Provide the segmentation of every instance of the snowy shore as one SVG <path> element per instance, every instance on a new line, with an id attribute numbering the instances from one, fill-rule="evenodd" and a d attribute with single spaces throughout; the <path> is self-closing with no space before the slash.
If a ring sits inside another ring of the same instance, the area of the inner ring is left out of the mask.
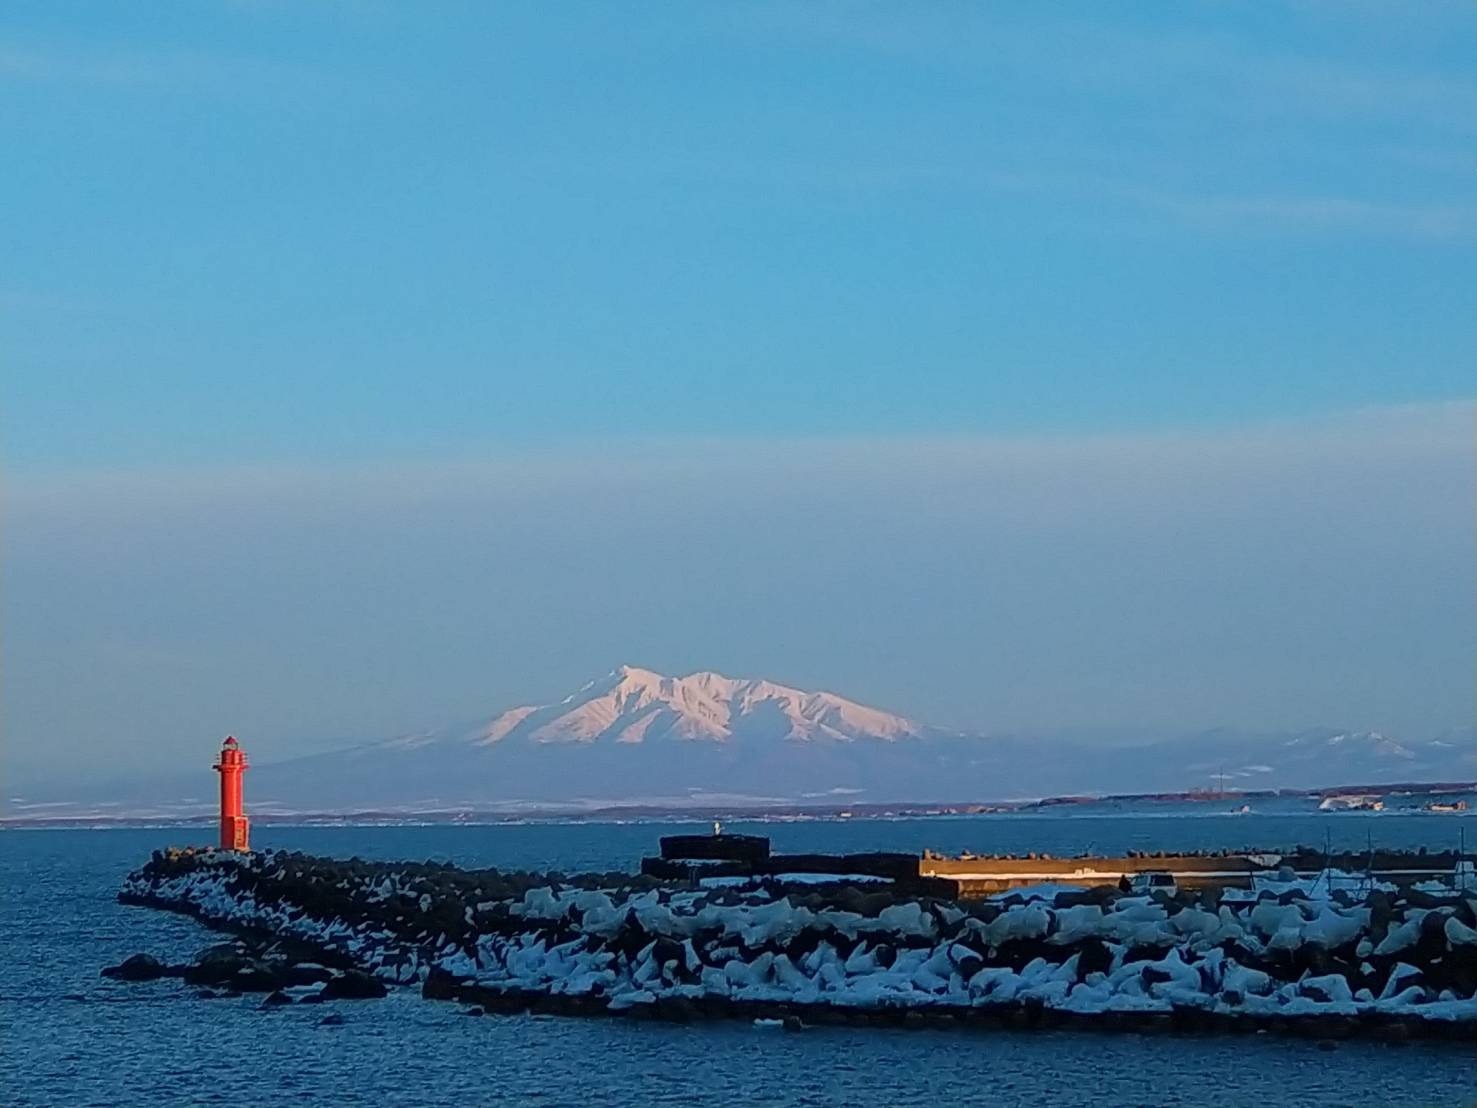
<path id="1" fill-rule="evenodd" d="M 126 879 L 120 900 L 194 915 L 210 927 L 308 942 L 393 984 L 419 986 L 427 997 L 461 1001 L 487 1011 L 525 1010 L 675 1019 L 723 1017 L 911 1025 L 950 1024 L 1279 1032 L 1335 1038 L 1357 1035 L 1445 1037 L 1477 1042 L 1477 890 L 1434 886 L 1358 894 L 1340 889 L 1178 894 L 1153 898 L 1099 888 L 958 902 L 905 895 L 870 883 L 699 887 L 616 874 L 574 876 L 460 870 L 449 866 L 341 861 L 282 853 L 243 855 L 204 851 L 161 855 Z"/>

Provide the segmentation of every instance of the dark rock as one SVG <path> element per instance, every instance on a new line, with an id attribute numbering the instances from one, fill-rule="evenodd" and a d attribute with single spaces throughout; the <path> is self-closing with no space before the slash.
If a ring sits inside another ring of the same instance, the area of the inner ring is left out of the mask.
<path id="1" fill-rule="evenodd" d="M 685 969 L 685 953 L 681 944 L 670 938 L 663 936 L 656 938 L 651 957 L 656 966 L 667 976 L 666 971 L 669 963 L 675 963 L 675 968 L 678 979 L 684 979 L 689 976 Z"/>
<path id="2" fill-rule="evenodd" d="M 476 1006 L 463 1010 L 462 1014 L 466 1016 L 479 1017 L 485 1015 L 485 1011 L 482 1007 Z"/>
<path id="3" fill-rule="evenodd" d="M 337 961 L 340 957 L 332 951 L 293 937 L 286 936 L 273 941 L 263 952 L 263 957 L 293 963 L 316 963 Z M 338 968 L 350 968 L 346 965 Z"/>
<path id="4" fill-rule="evenodd" d="M 1419 936 L 1413 949 L 1402 952 L 1401 957 L 1419 964 L 1429 964 L 1442 958 L 1448 947 L 1444 930 L 1447 914 L 1431 911 L 1421 920 Z"/>
<path id="5" fill-rule="evenodd" d="M 827 1003 L 820 1003 L 807 1008 L 806 1017 L 811 1025 L 841 1025 L 846 1022 L 844 1013 L 834 1006 Z"/>
<path id="6" fill-rule="evenodd" d="M 587 1014 L 587 1006 L 588 1002 L 586 998 L 564 994 L 550 994 L 539 999 L 538 1004 L 539 1011 L 546 1014 L 565 1016 L 575 1016 Z"/>
<path id="7" fill-rule="evenodd" d="M 1326 947 L 1317 942 L 1304 942 L 1296 950 L 1297 957 L 1294 963 L 1294 971 L 1287 976 L 1300 978 L 1304 973 L 1315 976 L 1323 976 L 1333 971 L 1332 959 Z"/>
<path id="8" fill-rule="evenodd" d="M 457 979 L 446 971 L 438 967 L 432 967 L 422 985 L 422 997 L 426 999 L 439 1000 L 451 1000 L 456 998 L 459 986 Z"/>
<path id="9" fill-rule="evenodd" d="M 727 996 L 707 995 L 695 999 L 694 1004 L 701 1018 L 708 1020 L 712 1020 L 728 1018 L 733 1015 L 733 1004 Z"/>
<path id="10" fill-rule="evenodd" d="M 833 929 L 817 925 L 804 928 L 797 933 L 786 946 L 784 952 L 791 962 L 797 965 L 808 956 L 823 942 L 829 942 L 833 947 L 837 945 L 835 941 L 837 937 Z"/>
<path id="11" fill-rule="evenodd" d="M 1090 974 L 1096 972 L 1109 972 L 1112 966 L 1113 954 L 1101 938 L 1091 937 L 1077 945 L 1076 952 L 1079 957 L 1077 972 L 1079 981 L 1085 979 Z"/>
<path id="12" fill-rule="evenodd" d="M 333 971 L 323 965 L 314 963 L 306 964 L 289 964 L 282 967 L 278 972 L 279 977 L 288 985 L 309 985 L 330 980 L 334 975 Z"/>
<path id="13" fill-rule="evenodd" d="M 883 889 L 873 892 L 865 892 L 858 896 L 855 903 L 856 907 L 852 909 L 864 916 L 875 917 L 883 910 L 897 902 L 897 896 L 895 892 Z"/>
<path id="14" fill-rule="evenodd" d="M 339 1026 L 345 1023 L 344 1017 L 338 1013 L 328 1013 L 321 1018 L 318 1022 L 318 1026 Z"/>
<path id="15" fill-rule="evenodd" d="M 101 972 L 101 976 L 128 981 L 137 981 L 156 980 L 169 974 L 169 968 L 150 955 L 139 953 L 131 956 L 118 965 L 104 968 Z"/>
<path id="16" fill-rule="evenodd" d="M 1319 984 L 1305 981 L 1300 984 L 1299 988 L 1302 994 L 1314 1000 L 1324 1003 L 1331 1003 L 1338 999 L 1330 990 Z"/>
<path id="17" fill-rule="evenodd" d="M 976 901 L 968 904 L 968 910 L 971 917 L 977 919 L 986 924 L 990 923 L 1000 915 L 1002 910 L 998 903 L 991 901 Z"/>
<path id="18" fill-rule="evenodd" d="M 497 1013 L 514 1014 L 527 1011 L 531 1005 L 529 999 L 521 990 L 513 989 L 498 990 L 494 989 L 480 989 L 475 994 L 480 1005 L 489 1013 Z M 467 993 L 463 993 L 462 999 L 467 1000 L 472 998 Z"/>
<path id="19" fill-rule="evenodd" d="M 1413 1020 L 1392 1020 L 1378 1030 L 1379 1037 L 1387 1043 L 1403 1044 L 1416 1037 L 1416 1033 L 1420 1026 L 1418 1022 Z"/>
<path id="20" fill-rule="evenodd" d="M 1385 936 L 1394 917 L 1395 910 L 1389 893 L 1382 890 L 1373 890 L 1367 898 L 1366 904 L 1370 910 L 1369 938 L 1376 944 Z"/>
<path id="21" fill-rule="evenodd" d="M 272 968 L 258 964 L 249 964 L 237 970 L 229 979 L 228 983 L 239 992 L 268 992 L 279 989 L 286 983 Z"/>
<path id="22" fill-rule="evenodd" d="M 324 1000 L 345 999 L 371 999 L 385 997 L 388 993 L 386 986 L 376 978 L 362 970 L 349 970 L 327 982 L 320 994 Z"/>
<path id="23" fill-rule="evenodd" d="M 701 1015 L 690 999 L 679 997 L 659 997 L 651 1006 L 653 1018 L 674 1022 L 691 1022 Z"/>
<path id="24" fill-rule="evenodd" d="M 222 943 L 214 944 L 201 950 L 196 956 L 195 961 L 197 965 L 208 965 L 220 962 L 238 963 L 245 957 L 247 950 L 245 944 L 237 941 L 231 941 Z"/>
<path id="25" fill-rule="evenodd" d="M 277 989 L 269 994 L 262 1002 L 262 1007 L 271 1007 L 287 1005 L 292 1005 L 293 999 L 280 989 Z"/>
<path id="26" fill-rule="evenodd" d="M 1202 1009 L 1196 1006 L 1177 1003 L 1173 1003 L 1169 1020 L 1169 1025 L 1172 1030 L 1182 1033 L 1193 1033 L 1206 1030 L 1208 1026 L 1207 1013 Z"/>
<path id="27" fill-rule="evenodd" d="M 1040 1025 L 1046 1012 L 1045 1004 L 1040 999 L 1030 998 L 1020 1003 L 1020 1009 L 1025 1025 L 1033 1027 Z"/>
<path id="28" fill-rule="evenodd" d="M 195 964 L 185 967 L 182 974 L 186 983 L 198 985 L 222 985 L 233 980 L 237 974 L 253 966 L 254 962 L 231 943 L 206 949 L 199 955 Z"/>
<path id="29" fill-rule="evenodd" d="M 791 1032 L 797 1032 L 805 1030 L 807 1028 L 798 1015 L 791 1014 L 783 1018 L 783 1030 Z"/>

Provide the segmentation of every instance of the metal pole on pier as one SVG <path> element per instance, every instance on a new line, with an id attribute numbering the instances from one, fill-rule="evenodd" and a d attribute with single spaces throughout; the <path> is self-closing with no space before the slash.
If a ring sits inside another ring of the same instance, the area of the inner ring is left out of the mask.
<path id="1" fill-rule="evenodd" d="M 1320 876 L 1325 882 L 1328 891 L 1332 891 L 1332 884 L 1330 870 L 1331 848 L 1331 830 L 1325 823 L 1325 840 L 1324 865 Z M 1316 892 L 1317 881 L 1315 880 L 1313 888 Z"/>
<path id="2" fill-rule="evenodd" d="M 1366 871 L 1364 879 L 1361 883 L 1361 895 L 1366 898 L 1374 891 L 1373 863 L 1374 857 L 1372 838 L 1372 830 L 1367 827 L 1367 846 Z"/>
<path id="3" fill-rule="evenodd" d="M 1468 867 L 1469 861 L 1467 857 L 1465 838 L 1465 825 L 1459 825 L 1459 847 L 1456 868 L 1459 875 L 1459 882 L 1457 886 L 1460 890 L 1465 891 L 1467 884 Z"/>

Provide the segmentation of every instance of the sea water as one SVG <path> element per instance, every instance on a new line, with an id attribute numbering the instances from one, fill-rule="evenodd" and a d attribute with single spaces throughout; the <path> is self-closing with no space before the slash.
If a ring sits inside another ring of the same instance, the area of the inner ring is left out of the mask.
<path id="1" fill-rule="evenodd" d="M 203 1000 L 177 980 L 127 984 L 98 977 L 98 970 L 139 951 L 180 962 L 217 937 L 187 918 L 116 903 L 119 881 L 154 849 L 202 840 L 199 830 L 132 829 L 100 831 L 7 831 L 0 836 L 0 1103 L 10 1108 L 82 1105 L 480 1105 L 930 1105 L 966 1102 L 1071 1104 L 1461 1104 L 1477 1095 L 1477 1054 L 1464 1045 L 1349 1043 L 1329 1052 L 1310 1042 L 1263 1036 L 1191 1038 L 1058 1032 L 1002 1032 L 817 1028 L 796 1035 L 732 1023 L 680 1025 L 545 1017 L 467 1017 L 456 1004 L 429 1002 L 404 989 L 383 1000 L 263 1009 L 259 995 Z M 907 850 L 1074 853 L 1311 845 L 1451 848 L 1466 817 L 1206 816 L 1040 814 L 930 819 L 734 824 L 728 829 L 770 835 L 778 851 Z M 632 869 L 662 834 L 699 829 L 690 823 L 356 827 L 259 827 L 253 845 L 334 855 L 565 871 Z M 319 1023 L 330 1010 L 344 1016 L 341 1026 Z"/>

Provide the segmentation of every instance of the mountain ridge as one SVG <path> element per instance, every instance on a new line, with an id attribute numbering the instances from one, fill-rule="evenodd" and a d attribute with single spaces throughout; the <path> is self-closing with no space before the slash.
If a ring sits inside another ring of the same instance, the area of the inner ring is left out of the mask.
<path id="1" fill-rule="evenodd" d="M 631 744 L 660 741 L 732 743 L 738 741 L 897 741 L 944 733 L 896 714 L 870 707 L 827 691 L 807 691 L 763 679 L 732 678 L 707 669 L 676 678 L 635 666 L 622 665 L 551 705 L 519 705 L 490 718 L 469 741 L 484 746 L 523 740 L 537 744 L 613 742 Z M 415 735 L 388 742 L 415 740 Z"/>

